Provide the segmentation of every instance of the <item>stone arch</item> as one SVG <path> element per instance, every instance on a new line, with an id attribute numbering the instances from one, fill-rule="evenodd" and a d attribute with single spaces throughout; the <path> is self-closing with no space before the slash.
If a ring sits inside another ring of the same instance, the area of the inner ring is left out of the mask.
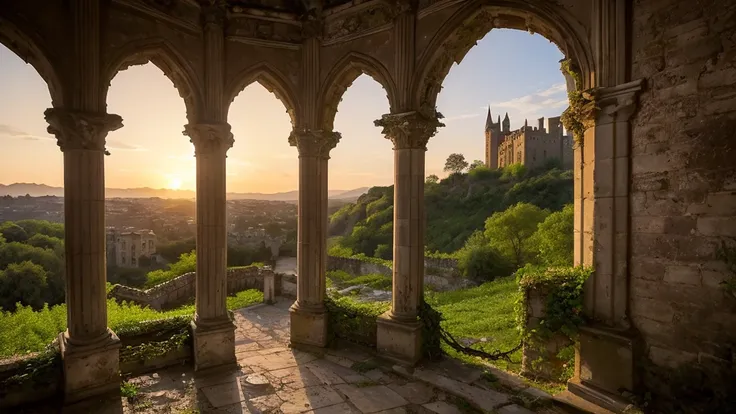
<path id="1" fill-rule="evenodd" d="M 53 65 L 49 55 L 44 48 L 34 41 L 16 26 L 6 19 L 0 17 L 0 43 L 5 46 L 28 64 L 30 64 L 47 84 L 53 107 L 64 105 L 64 92 L 61 79 L 57 68 Z"/>
<path id="2" fill-rule="evenodd" d="M 419 73 L 412 88 L 412 95 L 415 106 L 428 113 L 434 113 L 437 96 L 441 89 L 441 85 L 454 63 L 459 63 L 473 46 L 493 28 L 502 28 L 522 30 L 540 34 L 557 45 L 566 57 L 570 58 L 582 73 L 582 87 L 586 89 L 594 87 L 593 80 L 595 70 L 592 51 L 587 39 L 586 30 L 571 16 L 558 5 L 542 1 L 514 0 L 500 1 L 476 0 L 468 3 L 455 13 L 443 26 L 434 37 L 425 51 L 419 58 L 418 63 Z"/>
<path id="3" fill-rule="evenodd" d="M 201 89 L 194 70 L 169 42 L 163 39 L 144 39 L 130 42 L 123 46 L 108 60 L 104 62 L 102 77 L 101 95 L 104 103 L 106 102 L 107 94 L 112 79 L 121 71 L 131 66 L 145 64 L 150 62 L 157 66 L 172 82 L 185 102 L 188 120 L 193 123 L 199 118 L 201 106 Z"/>
<path id="4" fill-rule="evenodd" d="M 347 88 L 362 74 L 366 74 L 375 80 L 386 90 L 390 108 L 393 109 L 396 101 L 397 93 L 395 84 L 389 71 L 383 64 L 374 58 L 357 52 L 350 52 L 344 56 L 335 64 L 323 83 L 322 93 L 320 93 L 317 108 L 324 108 L 316 115 L 319 117 L 318 122 L 322 130 L 331 131 L 334 127 L 334 119 L 336 115 L 338 106 Z"/>
<path id="5" fill-rule="evenodd" d="M 235 75 L 227 85 L 225 91 L 225 96 L 227 101 L 225 114 L 229 113 L 229 107 L 239 93 L 243 91 L 246 87 L 256 81 L 278 98 L 286 108 L 291 121 L 292 127 L 297 127 L 297 114 L 300 113 L 299 108 L 299 103 L 290 82 L 280 71 L 265 61 L 247 68 Z"/>

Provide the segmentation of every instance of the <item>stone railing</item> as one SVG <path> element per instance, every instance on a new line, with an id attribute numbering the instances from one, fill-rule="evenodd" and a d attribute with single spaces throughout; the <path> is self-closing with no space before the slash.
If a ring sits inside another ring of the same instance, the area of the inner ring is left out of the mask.
<path id="1" fill-rule="evenodd" d="M 473 286 L 474 284 L 470 281 L 461 277 L 460 273 L 457 268 L 457 260 L 449 258 L 425 258 L 425 285 L 430 285 L 438 290 L 451 290 Z M 389 266 L 353 257 L 344 257 L 328 256 L 327 265 L 327 270 L 341 270 L 353 275 L 380 274 L 388 276 L 392 276 L 392 268 Z"/>
<path id="2" fill-rule="evenodd" d="M 195 272 L 190 272 L 177 277 L 171 280 L 146 290 L 139 289 L 116 284 L 108 294 L 108 298 L 136 303 L 143 306 L 147 306 L 158 310 L 174 308 L 190 301 L 195 297 Z M 264 302 L 272 302 L 275 296 L 281 295 L 281 275 L 274 273 L 270 267 L 261 267 L 250 266 L 246 267 L 232 268 L 227 270 L 227 293 L 231 294 L 250 289 L 257 289 L 264 292 Z"/>

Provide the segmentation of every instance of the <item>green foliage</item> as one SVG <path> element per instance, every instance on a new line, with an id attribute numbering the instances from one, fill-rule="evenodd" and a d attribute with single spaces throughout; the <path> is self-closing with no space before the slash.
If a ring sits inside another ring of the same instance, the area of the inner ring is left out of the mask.
<path id="1" fill-rule="evenodd" d="M 53 250 L 55 252 L 59 255 L 64 254 L 64 242 L 61 238 L 54 237 L 39 233 L 36 233 L 25 242 L 29 245 L 40 248 Z"/>
<path id="2" fill-rule="evenodd" d="M 390 260 L 393 258 L 393 251 L 390 245 L 388 244 L 380 244 L 376 249 L 373 256 L 379 258 L 383 259 Z"/>
<path id="3" fill-rule="evenodd" d="M 540 261 L 550 266 L 573 266 L 573 253 L 574 209 L 572 204 L 568 204 L 560 211 L 550 214 L 543 222 L 539 224 L 537 231 L 533 236 L 535 245 L 538 246 Z"/>
<path id="4" fill-rule="evenodd" d="M 0 312 L 0 358 L 43 350 L 58 334 L 66 329 L 66 303 L 51 307 L 45 306 L 41 311 L 35 311 L 27 306 L 21 306 L 14 312 Z M 193 304 L 166 311 L 160 311 L 125 302 L 120 304 L 110 298 L 107 302 L 108 325 L 114 331 L 124 336 L 138 331 L 140 322 L 180 316 L 188 321 L 194 313 L 195 309 Z M 263 301 L 263 293 L 257 290 L 245 290 L 227 298 L 227 309 L 237 309 L 249 306 Z"/>
<path id="5" fill-rule="evenodd" d="M 514 306 L 519 296 L 518 285 L 513 277 L 502 277 L 474 288 L 442 292 L 425 292 L 426 301 L 442 314 L 444 320 L 442 324 L 447 331 L 458 339 L 472 339 L 478 341 L 484 338 L 496 349 L 510 349 L 519 344 L 520 336 L 514 316 Z M 459 353 L 443 343 L 443 350 L 451 356 L 473 364 L 478 362 L 476 358 Z M 494 362 L 500 366 L 517 371 L 519 370 L 520 353 L 512 357 L 512 364 L 502 360 Z"/>
<path id="6" fill-rule="evenodd" d="M 191 252 L 196 249 L 196 240 L 193 238 L 166 244 L 158 244 L 156 248 L 156 252 L 169 262 L 176 262 L 183 254 Z"/>
<path id="7" fill-rule="evenodd" d="M 443 355 L 441 335 L 441 323 L 444 319 L 441 313 L 423 299 L 419 309 L 419 319 L 422 323 L 422 353 L 427 359 L 432 360 L 438 359 Z"/>
<path id="8" fill-rule="evenodd" d="M 365 285 L 373 289 L 382 290 L 390 290 L 392 286 L 392 277 L 381 274 L 368 274 L 355 277 L 350 280 L 350 285 Z"/>
<path id="9" fill-rule="evenodd" d="M 11 263 L 4 271 L 0 271 L 0 307 L 6 310 L 14 310 L 16 304 L 30 306 L 35 309 L 39 309 L 43 307 L 44 303 L 44 293 L 47 288 L 47 277 L 46 272 L 41 266 L 29 261 L 25 261 L 20 263 Z"/>
<path id="10" fill-rule="evenodd" d="M 583 306 L 583 284 L 593 272 L 592 268 L 584 267 L 543 267 L 528 265 L 516 272 L 519 289 L 522 295 L 515 310 L 517 322 L 524 338 L 530 340 L 551 338 L 555 333 L 561 333 L 575 340 L 579 327 L 584 323 Z M 546 298 L 545 313 L 538 325 L 533 331 L 527 331 L 527 308 L 529 304 L 529 294 L 530 290 L 535 290 Z"/>
<path id="11" fill-rule="evenodd" d="M 458 267 L 464 277 L 477 282 L 484 282 L 491 281 L 500 276 L 507 276 L 512 270 L 509 261 L 490 245 L 488 240 L 482 232 L 478 231 L 469 238 L 464 247 L 457 252 L 458 260 Z"/>
<path id="12" fill-rule="evenodd" d="M 567 73 L 573 78 L 575 85 L 575 90 L 568 91 L 569 107 L 561 114 L 561 122 L 567 131 L 572 132 L 574 140 L 579 144 L 582 143 L 585 130 L 585 121 L 592 113 L 595 107 L 595 102 L 582 91 L 583 86 L 581 70 L 568 59 L 562 62 L 562 70 Z"/>
<path id="13" fill-rule="evenodd" d="M 148 273 L 146 282 L 143 287 L 147 289 L 166 282 L 186 273 L 192 272 L 196 271 L 196 251 L 190 251 L 192 252 L 182 254 L 177 262 L 170 264 L 168 270 L 158 270 Z"/>
<path id="14" fill-rule="evenodd" d="M 4 238 L 8 242 L 15 242 L 24 243 L 28 240 L 29 236 L 25 230 L 20 226 L 12 222 L 8 221 L 0 224 L 0 233 Z"/>
<path id="15" fill-rule="evenodd" d="M 113 284 L 119 284 L 131 287 L 142 288 L 147 281 L 147 271 L 143 268 L 134 268 L 122 267 L 108 266 L 107 271 L 107 281 Z"/>
<path id="16" fill-rule="evenodd" d="M 497 250 L 511 263 L 517 267 L 529 262 L 536 260 L 537 253 L 532 236 L 536 231 L 538 226 L 547 216 L 549 212 L 531 204 L 525 203 L 519 203 L 504 211 L 495 213 L 485 221 L 485 236 L 489 241 L 490 246 Z"/>
<path id="17" fill-rule="evenodd" d="M 517 179 L 523 178 L 527 175 L 528 171 L 525 165 L 519 163 L 515 163 L 507 166 L 503 168 L 501 178 L 502 180 Z"/>
<path id="18" fill-rule="evenodd" d="M 20 220 L 15 223 L 25 230 L 29 237 L 39 234 L 59 239 L 64 239 L 64 225 L 60 223 L 56 223 L 42 220 L 27 219 L 29 220 Z"/>
<path id="19" fill-rule="evenodd" d="M 120 392 L 121 396 L 127 398 L 133 398 L 137 396 L 139 391 L 139 388 L 134 384 L 125 381 L 121 383 Z"/>
<path id="20" fill-rule="evenodd" d="M 461 173 L 464 169 L 468 167 L 468 163 L 465 159 L 464 155 L 458 153 L 454 153 L 449 155 L 446 161 L 444 168 L 445 172 L 457 173 Z"/>
<path id="21" fill-rule="evenodd" d="M 520 176 L 511 176 L 501 179 L 501 170 L 486 170 L 481 166 L 465 174 L 454 174 L 438 183 L 425 186 L 425 205 L 427 221 L 425 241 L 427 251 L 449 253 L 459 250 L 471 234 L 482 226 L 490 215 L 521 202 L 533 204 L 542 209 L 557 211 L 573 200 L 573 176 L 571 171 L 535 169 Z M 348 235 L 337 243 L 347 249 L 343 253 L 330 255 L 349 257 L 353 253 L 362 253 L 369 256 L 374 255 L 379 245 L 386 244 L 393 247 L 393 212 L 385 212 L 386 216 L 376 217 L 361 216 L 359 212 L 365 213 L 368 204 L 385 196 L 388 201 L 393 202 L 393 187 L 375 187 L 361 197 L 352 209 L 351 223 L 344 221 L 342 226 L 354 226 L 337 229 L 331 225 L 330 231 L 332 235 Z M 373 215 L 382 213 L 377 211 Z"/>
<path id="22" fill-rule="evenodd" d="M 32 357 L 26 360 L 23 367 L 19 372 L 0 381 L 0 397 L 6 392 L 16 387 L 22 387 L 25 383 L 30 383 L 38 387 L 38 381 L 45 382 L 57 382 L 62 370 L 61 361 L 61 356 L 57 347 L 49 345 Z"/>
<path id="23" fill-rule="evenodd" d="M 336 257 L 350 257 L 354 254 L 351 248 L 341 245 L 339 240 L 338 242 L 328 248 L 328 255 Z"/>
<path id="24" fill-rule="evenodd" d="M 376 344 L 377 317 L 390 309 L 390 303 L 386 302 L 359 302 L 349 297 L 329 297 L 325 300 L 325 304 L 329 317 L 328 334 L 330 338 L 339 338 L 360 344 L 374 347 Z"/>
<path id="25" fill-rule="evenodd" d="M 439 182 L 439 178 L 437 175 L 433 174 L 432 174 L 428 176 L 427 175 L 425 182 L 425 184 L 436 184 Z"/>
<path id="26" fill-rule="evenodd" d="M 477 168 L 485 167 L 485 163 L 483 161 L 479 160 L 475 160 L 469 165 L 468 170 L 469 172 Z"/>

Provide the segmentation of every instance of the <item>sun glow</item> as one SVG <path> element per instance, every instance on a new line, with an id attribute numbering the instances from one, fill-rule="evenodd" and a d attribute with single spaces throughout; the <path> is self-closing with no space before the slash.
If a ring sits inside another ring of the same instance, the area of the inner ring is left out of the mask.
<path id="1" fill-rule="evenodd" d="M 178 190 L 181 189 L 182 185 L 182 181 L 180 178 L 176 177 L 170 177 L 168 183 L 167 188 L 174 190 Z"/>

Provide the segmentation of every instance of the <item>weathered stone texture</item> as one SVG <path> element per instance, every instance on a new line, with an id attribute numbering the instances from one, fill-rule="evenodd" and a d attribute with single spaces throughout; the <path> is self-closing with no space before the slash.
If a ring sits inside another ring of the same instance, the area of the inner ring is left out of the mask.
<path id="1" fill-rule="evenodd" d="M 734 190 L 736 149 L 733 133 L 736 123 L 736 1 L 639 0 L 634 2 L 633 51 L 632 78 L 646 78 L 648 87 L 640 99 L 641 105 L 633 125 L 631 203 L 631 253 L 630 314 L 645 343 L 643 381 L 654 393 L 676 395 L 687 385 L 664 370 L 697 370 L 702 375 L 690 375 L 690 381 L 703 382 L 696 387 L 726 386 L 720 377 L 731 369 L 736 332 L 736 300 L 725 293 L 720 282 L 729 277 L 728 270 L 717 254 L 721 241 L 736 236 L 736 194 Z M 704 399 L 718 400 L 717 390 L 701 394 Z"/>

